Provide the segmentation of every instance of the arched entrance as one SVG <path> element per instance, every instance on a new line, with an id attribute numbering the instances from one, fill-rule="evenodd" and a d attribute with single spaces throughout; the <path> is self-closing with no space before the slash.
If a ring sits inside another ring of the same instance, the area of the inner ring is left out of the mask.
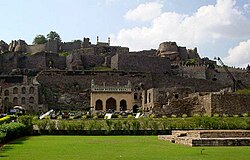
<path id="1" fill-rule="evenodd" d="M 120 103 L 120 111 L 123 111 L 127 110 L 127 102 L 125 100 L 121 100 Z"/>
<path id="2" fill-rule="evenodd" d="M 133 113 L 137 113 L 139 109 L 139 106 L 138 105 L 134 105 L 133 108 Z"/>
<path id="3" fill-rule="evenodd" d="M 115 111 L 116 109 L 116 100 L 113 98 L 108 98 L 110 99 L 107 99 L 106 104 L 106 108 L 107 112 L 109 110 Z"/>
<path id="4" fill-rule="evenodd" d="M 95 110 L 103 110 L 103 102 L 99 99 L 98 101 L 97 99 L 95 106 Z"/>

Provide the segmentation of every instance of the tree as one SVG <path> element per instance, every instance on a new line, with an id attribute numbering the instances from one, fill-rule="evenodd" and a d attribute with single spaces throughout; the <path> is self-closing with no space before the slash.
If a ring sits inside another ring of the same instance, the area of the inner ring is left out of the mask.
<path id="1" fill-rule="evenodd" d="M 47 40 L 44 35 L 38 35 L 34 38 L 33 43 L 34 44 L 43 44 L 47 42 Z"/>
<path id="2" fill-rule="evenodd" d="M 61 42 L 61 39 L 58 33 L 54 31 L 50 31 L 49 35 L 48 33 L 47 35 L 47 39 L 50 40 L 55 40 L 59 42 Z"/>

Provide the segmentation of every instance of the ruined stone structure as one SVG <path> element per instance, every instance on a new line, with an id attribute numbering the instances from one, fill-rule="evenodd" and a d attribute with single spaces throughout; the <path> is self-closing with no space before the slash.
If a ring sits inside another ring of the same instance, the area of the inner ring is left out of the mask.
<path id="1" fill-rule="evenodd" d="M 65 60 L 66 58 L 55 53 L 43 52 L 39 52 L 35 54 L 31 55 L 27 55 L 23 53 L 10 52 L 12 53 L 7 53 L 0 55 L 0 59 L 2 63 L 0 65 L 1 66 L 0 71 L 1 74 L 9 74 L 14 70 L 22 70 L 26 69 L 27 70 L 29 69 L 39 71 L 46 69 L 53 68 L 61 69 L 65 69 L 66 67 Z"/>
<path id="2" fill-rule="evenodd" d="M 182 99 L 189 96 L 190 93 L 194 93 L 194 89 L 190 87 L 182 87 L 176 88 L 178 87 L 175 87 L 171 88 L 152 88 L 148 90 L 142 92 L 142 109 L 145 111 L 151 110 L 154 108 L 161 108 L 170 103 L 170 101 L 177 99 L 176 100 Z"/>
<path id="3" fill-rule="evenodd" d="M 14 106 L 21 106 L 26 109 L 27 112 L 39 112 L 48 110 L 43 107 L 43 106 L 39 104 L 38 84 L 32 84 L 34 83 L 28 81 L 26 76 L 10 77 L 12 76 L 4 76 L 6 77 L 1 77 L 2 82 L 3 82 L 0 88 L 0 94 L 1 104 L 0 109 L 2 112 L 6 112 Z M 11 79 L 16 79 L 13 81 L 9 79 Z"/>
<path id="4" fill-rule="evenodd" d="M 209 94 L 199 97 L 200 100 L 205 109 L 207 114 L 209 115 L 220 114 L 226 114 L 230 116 L 237 115 L 241 115 L 245 113 L 250 114 L 250 95 L 232 94 L 227 94 L 209 93 Z"/>
<path id="5" fill-rule="evenodd" d="M 191 116 L 195 114 L 203 115 L 204 114 L 211 116 L 215 114 L 221 115 L 225 114 L 230 116 L 237 115 L 241 115 L 245 113 L 250 114 L 250 95 L 244 95 L 232 93 L 218 92 L 212 92 L 207 93 L 198 93 L 190 94 L 187 96 L 183 98 L 177 99 L 169 99 L 165 97 L 160 100 L 158 98 L 158 101 L 154 101 L 143 106 L 154 106 L 153 111 L 156 115 L 160 116 L 164 115 L 168 116 L 175 115 L 180 117 L 184 114 Z M 150 91 L 149 89 L 149 93 L 151 93 Z M 165 106 L 164 104 L 165 101 Z"/>
<path id="6" fill-rule="evenodd" d="M 126 100 L 128 109 L 133 109 L 133 106 L 141 107 L 145 111 L 152 109 L 159 115 L 163 113 L 167 115 L 175 114 L 177 115 L 198 113 L 202 114 L 207 113 L 212 114 L 216 111 L 227 111 L 225 107 L 221 107 L 222 102 L 218 104 L 211 100 L 212 105 L 215 105 L 217 109 L 206 106 L 211 102 L 205 102 L 201 95 L 193 97 L 187 97 L 188 94 L 196 92 L 217 92 L 224 88 L 232 86 L 232 81 L 223 68 L 216 67 L 215 62 L 205 58 L 201 59 L 196 48 L 192 49 L 188 49 L 179 46 L 174 42 L 162 42 L 157 50 L 153 49 L 136 52 L 129 52 L 129 48 L 125 47 L 110 45 L 110 39 L 106 42 L 99 42 L 99 37 L 96 44 L 91 44 L 89 37 L 82 40 L 84 41 L 65 42 L 49 41 L 45 44 L 33 45 L 27 45 L 24 40 L 12 41 L 9 45 L 2 41 L 0 43 L 0 75 L 26 75 L 31 79 L 36 79 L 40 85 L 39 90 L 40 97 L 39 100 L 46 108 L 60 110 L 65 109 L 80 110 L 95 107 L 95 102 L 90 100 L 91 94 L 91 80 L 94 80 L 96 86 L 102 86 L 105 81 L 106 86 L 116 86 L 118 81 L 120 87 L 126 85 L 129 80 L 131 83 L 131 91 L 130 96 L 131 100 Z M 228 68 L 232 74 L 246 86 L 250 86 L 250 75 L 247 69 Z M 20 91 L 20 87 L 29 87 L 19 83 L 14 84 Z M 99 67 L 107 68 L 103 71 L 99 70 L 92 70 Z M 106 99 L 103 99 L 103 110 L 105 110 Z M 39 108 L 32 108 L 31 106 L 30 110 L 39 111 Z M 1 81 L 0 86 L 4 89 L 5 84 Z M 211 96 L 218 101 L 224 98 L 214 98 L 217 96 Z M 120 110 L 119 109 L 118 98 L 116 111 Z M 164 109 L 170 111 L 165 113 Z M 15 97 L 10 97 L 11 101 Z M 113 96 L 118 93 L 114 92 Z M 13 88 L 8 89 L 13 90 Z M 241 112 L 241 110 L 237 114 Z"/>

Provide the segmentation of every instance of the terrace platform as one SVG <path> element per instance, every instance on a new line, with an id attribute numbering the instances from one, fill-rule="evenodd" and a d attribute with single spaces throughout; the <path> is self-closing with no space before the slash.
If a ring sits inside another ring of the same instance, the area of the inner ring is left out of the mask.
<path id="1" fill-rule="evenodd" d="M 181 144 L 189 146 L 250 146 L 250 130 L 189 130 L 185 131 L 181 130 L 182 131 L 172 131 L 172 135 L 159 135 L 157 139 L 169 141 L 173 143 Z"/>

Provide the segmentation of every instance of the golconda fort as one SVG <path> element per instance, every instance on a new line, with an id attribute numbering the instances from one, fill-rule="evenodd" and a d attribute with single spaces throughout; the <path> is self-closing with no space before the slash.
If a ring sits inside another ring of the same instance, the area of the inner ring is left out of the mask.
<path id="1" fill-rule="evenodd" d="M 85 38 L 81 41 L 67 42 L 59 42 L 55 40 L 48 40 L 45 44 L 29 45 L 23 40 L 14 40 L 9 44 L 0 40 L 0 113 L 7 113 L 15 106 L 22 106 L 29 113 L 37 113 L 46 112 L 52 109 L 56 111 L 70 110 L 75 111 L 87 111 L 91 113 L 119 112 L 123 111 L 134 113 L 141 112 L 145 114 L 153 113 L 157 116 L 169 116 L 173 115 L 180 116 L 186 113 L 189 117 L 195 114 L 205 115 L 221 114 L 233 115 L 246 113 L 250 114 L 250 95 L 237 93 L 238 90 L 246 89 L 250 87 L 250 65 L 245 68 L 238 68 L 226 66 L 219 56 L 212 60 L 200 57 L 197 48 L 191 49 L 180 46 L 175 42 L 164 42 L 159 45 L 158 49 L 145 50 L 136 52 L 130 52 L 128 47 L 114 46 L 110 45 L 110 38 L 105 42 L 100 42 L 98 36 L 96 44 L 91 43 L 89 38 Z"/>

